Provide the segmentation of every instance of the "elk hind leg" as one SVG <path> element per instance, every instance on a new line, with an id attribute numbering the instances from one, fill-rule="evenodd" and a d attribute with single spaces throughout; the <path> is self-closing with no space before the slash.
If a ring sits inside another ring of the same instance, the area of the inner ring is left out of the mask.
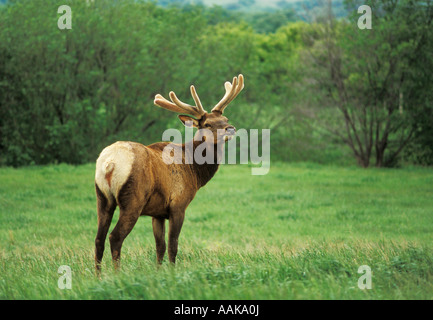
<path id="1" fill-rule="evenodd" d="M 121 249 L 123 242 L 135 225 L 142 211 L 143 205 L 130 205 L 125 208 L 120 205 L 120 210 L 119 219 L 115 227 L 111 233 L 109 237 L 112 256 L 113 263 L 116 270 L 120 267 L 120 261 Z"/>
<path id="2" fill-rule="evenodd" d="M 98 227 L 97 234 L 95 240 L 95 269 L 98 276 L 100 273 L 101 267 L 101 263 L 105 246 L 105 242 L 108 231 L 112 220 L 113 214 L 116 208 L 116 203 L 113 198 L 109 199 L 103 194 L 96 184 L 95 184 L 97 199 L 97 205 Z"/>

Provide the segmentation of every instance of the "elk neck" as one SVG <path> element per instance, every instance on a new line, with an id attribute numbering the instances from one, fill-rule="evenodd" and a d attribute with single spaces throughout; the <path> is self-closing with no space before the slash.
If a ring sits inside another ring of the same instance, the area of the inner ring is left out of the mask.
<path id="1" fill-rule="evenodd" d="M 220 159 L 219 159 L 222 153 L 224 147 L 224 143 L 220 143 L 216 144 L 212 143 L 208 145 L 209 151 L 212 147 L 213 153 L 213 160 L 210 164 L 206 162 L 202 164 L 197 164 L 195 157 L 191 165 L 192 173 L 196 176 L 199 188 L 207 184 L 213 177 L 217 171 L 219 167 Z M 192 141 L 193 146 L 194 154 L 198 146 L 202 144 L 202 141 Z M 205 157 L 207 148 L 202 152 Z"/>

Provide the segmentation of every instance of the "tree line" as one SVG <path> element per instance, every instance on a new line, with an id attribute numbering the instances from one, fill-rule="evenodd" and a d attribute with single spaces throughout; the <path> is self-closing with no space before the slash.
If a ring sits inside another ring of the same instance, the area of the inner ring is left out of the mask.
<path id="1" fill-rule="evenodd" d="M 366 1 L 345 1 L 350 16 L 343 19 L 335 17 L 329 6 L 309 22 L 289 18 L 275 30 L 258 30 L 252 21 L 236 18 L 221 7 L 188 6 L 162 7 L 152 2 L 127 0 L 67 1 L 72 10 L 72 30 L 59 30 L 57 9 L 65 1 L 49 0 L 22 1 L 16 0 L 0 6 L 0 164 L 16 166 L 65 162 L 76 164 L 94 161 L 103 147 L 118 140 L 132 140 L 147 144 L 160 140 L 164 129 L 183 127 L 174 115 L 153 105 L 153 97 L 158 93 L 167 96 L 172 89 L 184 101 L 190 101 L 189 84 L 195 84 L 204 106 L 209 109 L 220 100 L 224 92 L 223 83 L 239 73 L 245 74 L 246 88 L 226 115 L 237 128 L 271 128 L 271 160 L 348 164 L 356 163 L 362 166 L 396 166 L 404 163 L 433 164 L 433 107 L 432 102 L 433 38 L 432 31 L 433 5 L 431 1 L 404 0 Z M 357 8 L 366 2 L 373 8 L 373 30 L 359 30 Z"/>

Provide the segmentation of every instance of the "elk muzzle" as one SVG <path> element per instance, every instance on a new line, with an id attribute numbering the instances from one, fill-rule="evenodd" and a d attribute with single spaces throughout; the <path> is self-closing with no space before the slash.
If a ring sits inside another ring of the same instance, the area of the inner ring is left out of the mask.
<path id="1" fill-rule="evenodd" d="M 229 126 L 225 129 L 226 131 L 226 135 L 235 135 L 236 133 L 236 128 L 233 126 Z"/>
<path id="2" fill-rule="evenodd" d="M 223 137 L 224 137 L 224 141 L 226 142 L 232 139 L 235 134 L 236 134 L 236 128 L 233 126 L 229 126 L 225 128 L 225 131 Z"/>

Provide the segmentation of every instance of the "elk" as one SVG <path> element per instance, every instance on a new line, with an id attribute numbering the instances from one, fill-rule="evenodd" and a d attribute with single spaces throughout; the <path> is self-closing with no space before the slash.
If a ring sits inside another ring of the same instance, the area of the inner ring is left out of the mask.
<path id="1" fill-rule="evenodd" d="M 169 220 L 168 241 L 168 255 L 170 264 L 175 264 L 178 247 L 178 239 L 184 219 L 186 209 L 195 196 L 197 191 L 207 183 L 214 175 L 218 169 L 219 162 L 199 164 L 194 161 L 190 163 L 185 160 L 185 144 L 177 145 L 182 151 L 182 162 L 168 164 L 163 159 L 164 148 L 171 142 L 160 142 L 145 146 L 139 143 L 124 141 L 119 141 L 105 148 L 100 154 L 96 162 L 95 184 L 97 204 L 98 228 L 95 243 L 95 268 L 98 275 L 100 272 L 105 242 L 115 209 L 119 206 L 119 220 L 109 236 L 112 258 L 115 269 L 119 269 L 122 244 L 135 225 L 139 217 L 143 215 L 152 217 L 152 224 L 156 247 L 156 256 L 157 264 L 161 264 L 166 251 L 165 232 L 165 220 Z M 194 86 L 190 86 L 191 94 L 195 102 L 194 107 L 179 100 L 174 92 L 169 92 L 171 102 L 159 94 L 155 96 L 155 105 L 173 112 L 179 113 L 178 117 L 184 125 L 191 125 L 199 129 L 205 128 L 211 132 L 213 139 L 206 139 L 202 142 L 196 140 L 195 136 L 192 143 L 194 150 L 200 143 L 207 143 L 215 150 L 214 155 L 220 154 L 217 149 L 224 147 L 224 143 L 236 134 L 236 128 L 229 124 L 227 118 L 223 114 L 226 108 L 236 97 L 244 87 L 244 81 L 243 74 L 233 78 L 232 83 L 226 82 L 224 86 L 226 91 L 224 96 L 209 113 L 205 111 L 198 96 Z"/>

